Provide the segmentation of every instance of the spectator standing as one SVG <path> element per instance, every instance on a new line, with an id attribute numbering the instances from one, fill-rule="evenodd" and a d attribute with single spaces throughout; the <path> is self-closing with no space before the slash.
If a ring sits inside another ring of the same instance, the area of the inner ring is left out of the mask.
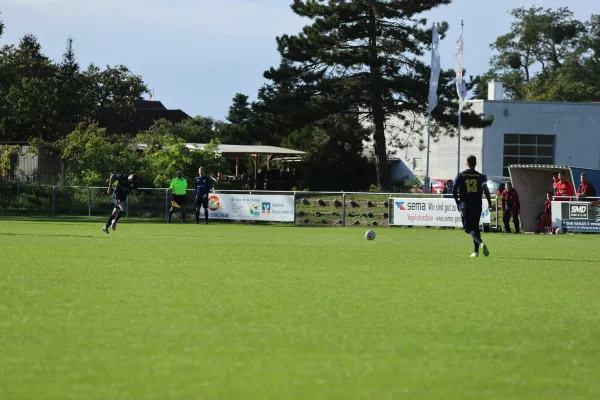
<path id="1" fill-rule="evenodd" d="M 577 194 L 576 194 L 578 199 L 584 199 L 589 197 L 594 198 L 596 197 L 596 191 L 592 183 L 590 183 L 587 179 L 587 175 L 586 173 L 582 173 L 580 177 L 581 181 L 581 183 L 578 188 Z M 595 200 L 597 199 L 592 199 Z"/>
<path id="2" fill-rule="evenodd" d="M 553 172 L 552 175 L 553 184 L 552 185 L 553 188 L 552 193 L 553 191 L 553 196 L 556 196 L 557 194 L 557 186 L 560 181 L 558 175 L 560 174 L 557 172 Z"/>
<path id="3" fill-rule="evenodd" d="M 449 179 L 450 180 L 447 180 L 444 188 L 442 192 L 443 196 L 441 197 L 446 198 L 453 198 L 453 181 Z"/>
<path id="4" fill-rule="evenodd" d="M 556 191 L 558 192 L 554 195 L 559 198 L 555 200 L 562 201 L 571 201 L 573 196 L 575 196 L 575 192 L 573 184 L 568 180 L 567 180 L 565 171 L 561 171 L 558 175 L 559 181 L 556 186 Z"/>
<path id="5" fill-rule="evenodd" d="M 453 198 L 453 182 L 450 178 L 449 180 L 447 180 L 444 188 L 442 191 L 442 198 Z M 454 227 L 442 227 L 443 230 L 450 229 L 454 230 L 456 228 Z"/>
<path id="6" fill-rule="evenodd" d="M 507 182 L 506 187 L 502 194 L 502 200 L 503 220 L 505 229 L 507 233 L 511 233 L 510 223 L 511 217 L 513 221 L 516 233 L 520 233 L 520 224 L 519 217 L 520 207 L 520 203 L 517 191 L 513 187 L 511 182 Z"/>

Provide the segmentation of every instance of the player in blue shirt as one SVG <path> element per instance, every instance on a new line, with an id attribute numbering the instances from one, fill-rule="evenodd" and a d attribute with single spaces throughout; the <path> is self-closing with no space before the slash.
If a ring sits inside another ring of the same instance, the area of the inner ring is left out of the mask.
<path id="1" fill-rule="evenodd" d="M 137 176 L 134 172 L 130 174 L 111 174 L 109 177 L 109 185 L 107 193 L 110 194 L 113 186 L 113 180 L 116 181 L 116 186 L 114 189 L 112 196 L 114 207 L 113 211 L 109 217 L 107 222 L 103 229 L 103 230 L 107 235 L 109 232 L 109 228 L 112 224 L 113 231 L 116 230 L 116 224 L 124 212 L 125 214 L 125 209 L 127 198 L 132 191 L 137 189 L 136 183 L 137 181 Z"/>
<path id="2" fill-rule="evenodd" d="M 474 244 L 474 251 L 470 257 L 478 257 L 480 245 L 482 249 L 485 257 L 489 256 L 489 251 L 487 246 L 483 243 L 479 229 L 479 224 L 482 211 L 482 195 L 485 194 L 490 210 L 491 208 L 491 200 L 489 190 L 487 187 L 487 177 L 475 170 L 476 164 L 476 157 L 472 155 L 467 157 L 467 164 L 468 168 L 458 174 L 454 182 L 453 189 L 453 196 L 456 202 L 458 208 L 461 213 L 464 231 L 472 236 Z"/>
<path id="3" fill-rule="evenodd" d="M 208 207 L 208 199 L 209 193 L 211 189 L 211 178 L 204 176 L 204 168 L 200 166 L 199 171 L 199 176 L 195 178 L 195 223 L 198 224 L 199 222 L 200 210 L 201 206 L 204 210 L 205 224 L 208 224 L 208 218 L 209 214 Z"/>

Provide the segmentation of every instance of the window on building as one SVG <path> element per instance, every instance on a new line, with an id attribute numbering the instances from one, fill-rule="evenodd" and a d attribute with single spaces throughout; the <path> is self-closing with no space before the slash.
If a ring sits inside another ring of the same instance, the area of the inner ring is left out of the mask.
<path id="1" fill-rule="evenodd" d="M 425 164 L 423 159 L 421 158 L 414 158 L 413 161 L 413 170 L 416 171 L 420 171 L 424 170 Z"/>
<path id="2" fill-rule="evenodd" d="M 516 164 L 550 165 L 554 165 L 555 135 L 549 135 L 512 134 L 504 134 L 504 141 L 503 164 L 503 176 L 509 176 L 508 166 Z"/>

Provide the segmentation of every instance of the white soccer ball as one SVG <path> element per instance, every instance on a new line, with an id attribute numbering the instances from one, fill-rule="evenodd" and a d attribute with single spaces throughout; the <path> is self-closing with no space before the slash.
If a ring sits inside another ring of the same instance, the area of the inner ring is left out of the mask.
<path id="1" fill-rule="evenodd" d="M 365 238 L 368 240 L 374 240 L 376 236 L 375 232 L 372 230 L 367 230 L 365 234 Z"/>

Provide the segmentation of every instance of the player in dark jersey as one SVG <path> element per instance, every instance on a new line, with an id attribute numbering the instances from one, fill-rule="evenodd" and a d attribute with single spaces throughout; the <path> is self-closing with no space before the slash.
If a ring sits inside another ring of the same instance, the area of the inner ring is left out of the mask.
<path id="1" fill-rule="evenodd" d="M 208 199 L 209 193 L 211 189 L 211 179 L 204 175 L 204 168 L 200 166 L 199 171 L 199 176 L 195 178 L 195 223 L 198 224 L 200 215 L 200 207 L 204 208 L 205 224 L 208 224 L 209 211 L 208 210 Z"/>
<path id="2" fill-rule="evenodd" d="M 488 247 L 483 243 L 479 229 L 479 224 L 482 211 L 482 195 L 485 194 L 490 210 L 491 208 L 491 200 L 489 190 L 487 187 L 487 177 L 475 170 L 476 164 L 476 156 L 470 155 L 467 159 L 467 164 L 468 168 L 458 174 L 454 182 L 453 195 L 462 217 L 463 226 L 466 233 L 472 236 L 474 244 L 474 251 L 470 257 L 479 257 L 479 247 L 482 248 L 484 256 L 488 257 L 489 253 Z"/>
<path id="3" fill-rule="evenodd" d="M 109 232 L 109 228 L 112 224 L 113 231 L 116 230 L 116 224 L 125 211 L 126 202 L 129 195 L 133 190 L 137 190 L 136 181 L 137 183 L 137 176 L 134 172 L 130 174 L 111 174 L 109 177 L 109 185 L 107 193 L 110 194 L 113 186 L 113 180 L 116 181 L 116 186 L 114 189 L 112 196 L 114 207 L 113 211 L 109 217 L 107 222 L 103 229 L 103 230 L 107 235 Z"/>

